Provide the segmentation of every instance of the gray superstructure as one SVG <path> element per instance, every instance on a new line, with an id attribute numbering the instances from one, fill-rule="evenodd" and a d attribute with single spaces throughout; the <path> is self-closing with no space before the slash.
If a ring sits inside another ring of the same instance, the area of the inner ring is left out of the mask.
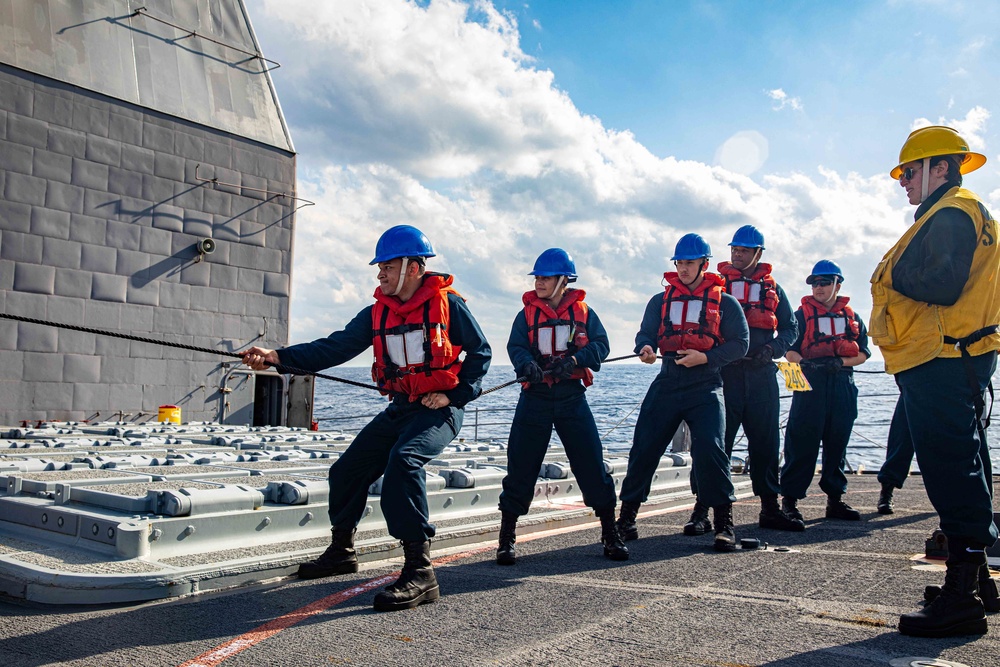
<path id="1" fill-rule="evenodd" d="M 0 313 L 233 352 L 252 344 L 275 346 L 287 343 L 294 214 L 295 208 L 295 153 L 268 72 L 278 65 L 261 57 L 242 0 L 166 0 L 150 4 L 112 0 L 80 2 L 14 0 L 0 7 Z M 0 320 L 0 424 L 39 420 L 150 419 L 164 403 L 181 406 L 184 419 L 273 424 L 286 422 L 285 380 L 279 376 L 246 374 L 233 359 L 5 319 Z"/>

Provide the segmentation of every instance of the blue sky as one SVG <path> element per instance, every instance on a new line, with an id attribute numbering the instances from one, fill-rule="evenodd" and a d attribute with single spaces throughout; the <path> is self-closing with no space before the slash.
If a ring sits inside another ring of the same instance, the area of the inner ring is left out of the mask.
<path id="1" fill-rule="evenodd" d="M 368 262 L 379 233 L 393 224 L 411 223 L 426 231 L 439 254 L 429 268 L 452 273 L 503 363 L 506 339 L 535 256 L 549 246 L 563 246 L 577 259 L 580 285 L 610 331 L 613 355 L 629 353 L 645 302 L 657 291 L 676 239 L 690 230 L 704 234 L 722 260 L 735 228 L 750 222 L 768 237 L 765 255 L 795 305 L 806 292 L 804 277 L 818 258 L 836 259 L 848 275 L 844 291 L 864 316 L 871 306 L 866 283 L 873 267 L 913 218 L 902 189 L 887 176 L 909 131 L 922 125 L 945 123 L 957 127 L 990 161 L 965 181 L 994 210 L 1000 207 L 1000 141 L 993 116 L 1000 107 L 1000 55 L 992 28 L 1000 24 L 997 3 L 915 0 L 904 2 L 712 2 L 594 1 L 490 2 L 375 0 L 246 0 L 264 55 L 283 63 L 272 75 L 297 149 L 300 194 L 318 203 L 300 211 L 296 224 L 291 343 L 314 339 L 340 327 L 369 302 L 376 283 Z"/>
<path id="2" fill-rule="evenodd" d="M 714 163 L 721 141 L 742 130 L 760 131 L 771 145 L 766 171 L 806 171 L 818 164 L 844 172 L 872 173 L 885 169 L 886 157 L 898 153 L 900 139 L 915 118 L 946 119 L 982 104 L 1000 84 L 996 38 L 983 28 L 998 18 L 996 3 L 907 1 L 903 2 L 614 2 L 590 0 L 507 2 L 497 4 L 517 17 L 524 51 L 536 59 L 535 66 L 555 72 L 557 87 L 567 91 L 581 112 L 598 116 L 607 128 L 630 130 L 652 153 Z M 785 105 L 767 93 L 784 90 Z"/>

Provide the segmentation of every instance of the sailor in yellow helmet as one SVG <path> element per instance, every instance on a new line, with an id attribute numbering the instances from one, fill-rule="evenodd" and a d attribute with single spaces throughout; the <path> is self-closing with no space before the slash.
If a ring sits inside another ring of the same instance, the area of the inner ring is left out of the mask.
<path id="1" fill-rule="evenodd" d="M 996 367 L 1000 336 L 997 332 L 1000 321 L 1000 252 L 996 222 L 976 195 L 962 186 L 962 176 L 984 165 L 986 157 L 970 150 L 967 142 L 953 128 L 934 126 L 912 131 L 901 149 L 898 165 L 891 171 L 916 209 L 914 222 L 883 258 L 872 277 L 873 311 L 869 328 L 870 339 L 881 348 L 887 373 L 893 374 L 901 392 L 891 427 L 908 431 L 922 474 L 928 496 L 938 513 L 949 547 L 945 584 L 935 599 L 921 610 L 902 615 L 898 628 L 902 634 L 937 637 L 987 633 L 984 605 L 999 610 L 995 584 L 989 576 L 985 551 L 999 536 L 993 521 L 991 469 L 983 422 L 983 394 Z"/>

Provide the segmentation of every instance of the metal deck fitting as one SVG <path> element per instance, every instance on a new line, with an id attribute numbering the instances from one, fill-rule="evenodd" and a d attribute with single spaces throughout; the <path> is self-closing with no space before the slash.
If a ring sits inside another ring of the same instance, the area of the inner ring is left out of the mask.
<path id="1" fill-rule="evenodd" d="M 329 539 L 327 470 L 351 441 L 350 435 L 283 428 L 242 428 L 209 424 L 127 426 L 110 424 L 46 425 L 38 429 L 10 429 L 0 441 L 0 563 L 0 594 L 41 603 L 103 603 L 169 598 L 291 574 L 299 563 L 323 551 Z M 506 448 L 498 443 L 455 442 L 426 467 L 429 510 L 438 529 L 437 544 L 447 546 L 491 539 L 499 527 L 498 501 L 506 471 Z M 540 468 L 531 514 L 521 521 L 524 528 L 592 520 L 562 448 L 553 444 Z M 358 550 L 362 561 L 390 557 L 399 550 L 396 541 L 387 535 L 379 502 L 381 478 L 369 487 L 370 498 L 358 528 Z M 689 455 L 667 454 L 654 475 L 651 503 L 691 504 Z M 627 469 L 627 458 L 615 454 L 604 463 L 618 486 Z M 749 481 L 736 481 L 740 493 L 749 494 Z"/>

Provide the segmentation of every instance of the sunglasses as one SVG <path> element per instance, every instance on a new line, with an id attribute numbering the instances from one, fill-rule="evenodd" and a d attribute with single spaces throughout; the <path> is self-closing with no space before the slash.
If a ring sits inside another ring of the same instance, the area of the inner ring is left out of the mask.
<path id="1" fill-rule="evenodd" d="M 912 179 L 919 169 L 919 167 L 909 167 L 901 171 L 900 177 L 900 181 L 904 179 L 908 181 Z"/>
<path id="2" fill-rule="evenodd" d="M 816 279 L 811 282 L 812 287 L 827 287 L 834 284 L 835 282 L 834 280 L 826 279 Z"/>

